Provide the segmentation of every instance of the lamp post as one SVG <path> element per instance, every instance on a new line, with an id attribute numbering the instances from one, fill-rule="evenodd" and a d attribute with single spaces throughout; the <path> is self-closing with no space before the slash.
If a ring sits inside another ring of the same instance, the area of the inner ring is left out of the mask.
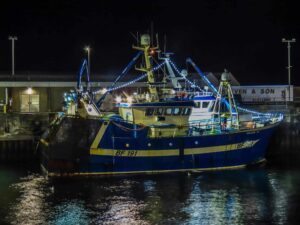
<path id="1" fill-rule="evenodd" d="M 15 53 L 15 41 L 19 39 L 15 36 L 9 36 L 8 39 L 9 40 L 12 42 L 12 77 L 15 73 L 15 59 L 14 61 L 15 55 L 14 57 Z"/>
<path id="2" fill-rule="evenodd" d="M 290 64 L 291 60 L 290 59 L 290 55 L 291 43 L 293 43 L 297 41 L 295 40 L 297 39 L 293 38 L 289 40 L 288 40 L 284 38 L 282 40 L 283 43 L 287 43 L 288 53 L 288 67 L 287 65 L 288 73 L 288 80 L 289 92 L 288 101 L 290 101 L 290 93 L 291 77 L 291 68 L 292 66 Z"/>

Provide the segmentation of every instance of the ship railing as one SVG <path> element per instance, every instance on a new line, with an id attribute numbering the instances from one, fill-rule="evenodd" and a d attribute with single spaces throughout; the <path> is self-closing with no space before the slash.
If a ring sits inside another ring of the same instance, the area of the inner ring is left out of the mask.
<path id="1" fill-rule="evenodd" d="M 213 96 L 213 92 L 203 91 L 198 92 L 200 91 L 196 92 L 192 92 L 194 95 L 194 97 L 201 96 Z"/>
<path id="2" fill-rule="evenodd" d="M 263 113 L 265 114 L 260 114 L 254 115 L 252 116 L 252 120 L 258 123 L 263 123 L 274 124 L 282 121 L 284 117 L 284 114 L 282 113 Z"/>
<path id="3" fill-rule="evenodd" d="M 255 120 L 238 121 L 238 124 L 236 120 L 228 119 L 225 123 L 221 119 L 207 120 L 201 120 L 190 122 L 186 124 L 177 125 L 173 124 L 173 131 L 169 130 L 170 137 L 174 137 L 183 135 L 182 128 L 187 131 L 187 135 L 190 136 L 197 135 L 201 135 L 207 133 L 214 133 L 231 132 L 241 130 L 251 130 L 259 128 L 278 123 L 283 120 L 283 114 L 274 114 L 270 117 L 266 118 L 262 118 Z M 111 120 L 115 125 L 119 126 L 128 132 L 133 131 L 137 131 L 142 130 L 148 127 L 155 127 L 156 133 L 163 133 L 167 130 L 164 128 L 171 129 L 168 125 L 165 128 L 154 125 L 136 124 L 134 128 L 128 127 L 124 127 L 124 125 L 121 125 L 122 122 L 128 123 L 130 121 L 120 118 Z"/>
<path id="4" fill-rule="evenodd" d="M 240 129 L 253 129 L 261 127 L 265 127 L 265 126 L 274 124 L 279 123 L 283 120 L 283 114 L 279 113 L 275 114 L 271 114 L 267 116 L 262 117 L 254 118 L 253 119 L 248 121 L 244 121 L 240 122 Z"/>
<path id="5" fill-rule="evenodd" d="M 226 123 L 220 121 L 214 120 L 210 120 L 212 121 L 206 120 L 208 121 L 194 121 L 188 124 L 191 129 L 191 132 L 196 132 L 202 134 L 206 132 L 224 132 L 232 130 L 236 130 L 239 129 L 239 125 L 236 125 L 233 121 L 229 120 L 228 119 Z"/>
<path id="6" fill-rule="evenodd" d="M 196 92 L 178 91 L 174 92 L 176 93 L 165 93 L 161 95 L 163 99 L 172 99 L 189 100 L 193 100 L 195 96 L 196 97 L 202 97 L 213 96 L 213 93 L 211 92 L 204 92 L 206 91 L 198 92 L 200 91 Z"/>
<path id="7" fill-rule="evenodd" d="M 283 119 L 283 114 L 279 113 L 275 114 L 271 114 L 267 116 L 263 117 L 258 117 L 260 118 L 250 120 L 242 121 L 237 122 L 236 120 L 227 119 L 226 123 L 222 122 L 223 121 L 219 119 L 211 120 L 201 120 L 190 122 L 189 125 L 193 130 L 194 131 L 199 131 L 200 133 L 204 131 L 213 130 L 227 131 L 232 130 L 236 130 L 255 129 L 261 127 L 265 127 L 265 126 L 278 123 L 282 121 Z"/>

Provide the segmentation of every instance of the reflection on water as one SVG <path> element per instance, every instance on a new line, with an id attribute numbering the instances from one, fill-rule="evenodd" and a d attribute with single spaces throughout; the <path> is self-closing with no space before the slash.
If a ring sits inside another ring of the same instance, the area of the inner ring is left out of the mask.
<path id="1" fill-rule="evenodd" d="M 59 225 L 68 224 L 88 224 L 88 212 L 85 210 L 84 201 L 80 200 L 71 200 L 69 201 L 64 201 L 59 204 L 54 206 L 52 210 L 54 211 L 49 214 L 53 214 L 53 218 L 49 218 L 50 224 L 55 224 Z"/>
<path id="2" fill-rule="evenodd" d="M 299 199 L 300 171 L 280 171 L 265 169 L 258 169 L 214 172 L 207 173 L 151 176 L 132 178 L 94 179 L 79 179 L 57 180 L 46 179 L 38 174 L 22 173 L 10 168 L 0 168 L 0 190 L 1 194 L 0 201 L 0 224 L 145 224 L 271 224 L 298 224 L 299 220 L 298 211 L 300 207 Z"/>
<path id="3" fill-rule="evenodd" d="M 19 191 L 20 195 L 16 200 L 17 204 L 13 204 L 10 208 L 8 217 L 7 217 L 12 224 L 41 224 L 46 220 L 48 212 L 48 204 L 46 198 L 50 193 L 45 189 L 47 184 L 47 180 L 42 177 L 35 175 L 31 175 L 24 178 L 21 178 L 19 182 L 11 185 L 11 189 L 12 188 Z"/>

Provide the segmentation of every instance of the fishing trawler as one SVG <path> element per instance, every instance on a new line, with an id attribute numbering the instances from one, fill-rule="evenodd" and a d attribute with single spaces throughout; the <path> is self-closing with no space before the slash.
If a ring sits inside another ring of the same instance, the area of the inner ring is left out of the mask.
<path id="1" fill-rule="evenodd" d="M 277 115 L 256 113 L 252 120 L 241 123 L 239 119 L 239 110 L 235 103 L 229 82 L 225 72 L 222 77 L 219 89 L 215 91 L 215 96 L 210 95 L 214 102 L 210 121 L 205 124 L 196 121 L 190 121 L 191 113 L 195 107 L 195 100 L 204 96 L 181 96 L 175 91 L 171 89 L 161 88 L 155 77 L 155 73 L 164 63 L 153 66 L 155 54 L 159 47 L 150 47 L 150 35 L 142 35 L 140 45 L 132 47 L 139 52 L 117 79 L 123 76 L 123 72 L 127 71 L 134 63 L 138 57 L 143 55 L 143 65 L 137 69 L 145 73 L 128 83 L 129 84 L 147 77 L 148 83 L 148 92 L 140 95 L 128 96 L 125 100 L 118 96 L 116 104 L 120 114 L 110 115 L 103 115 L 99 110 L 99 103 L 101 99 L 95 103 L 89 95 L 92 91 L 78 92 L 74 98 L 75 114 L 66 114 L 58 116 L 49 129 L 42 137 L 41 162 L 42 167 L 49 176 L 98 175 L 148 174 L 174 172 L 191 172 L 207 170 L 240 168 L 263 161 L 268 142 L 274 130 L 283 118 L 281 114 Z M 112 92 L 118 88 L 111 86 L 107 92 Z M 195 66 L 196 70 L 200 69 Z"/>

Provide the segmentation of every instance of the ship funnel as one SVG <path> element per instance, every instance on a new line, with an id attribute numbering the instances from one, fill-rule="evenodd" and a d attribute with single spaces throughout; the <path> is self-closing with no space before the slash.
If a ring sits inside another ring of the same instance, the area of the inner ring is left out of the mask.
<path id="1" fill-rule="evenodd" d="M 148 34 L 143 34 L 141 37 L 141 44 L 142 46 L 146 46 L 150 45 L 150 35 Z"/>

